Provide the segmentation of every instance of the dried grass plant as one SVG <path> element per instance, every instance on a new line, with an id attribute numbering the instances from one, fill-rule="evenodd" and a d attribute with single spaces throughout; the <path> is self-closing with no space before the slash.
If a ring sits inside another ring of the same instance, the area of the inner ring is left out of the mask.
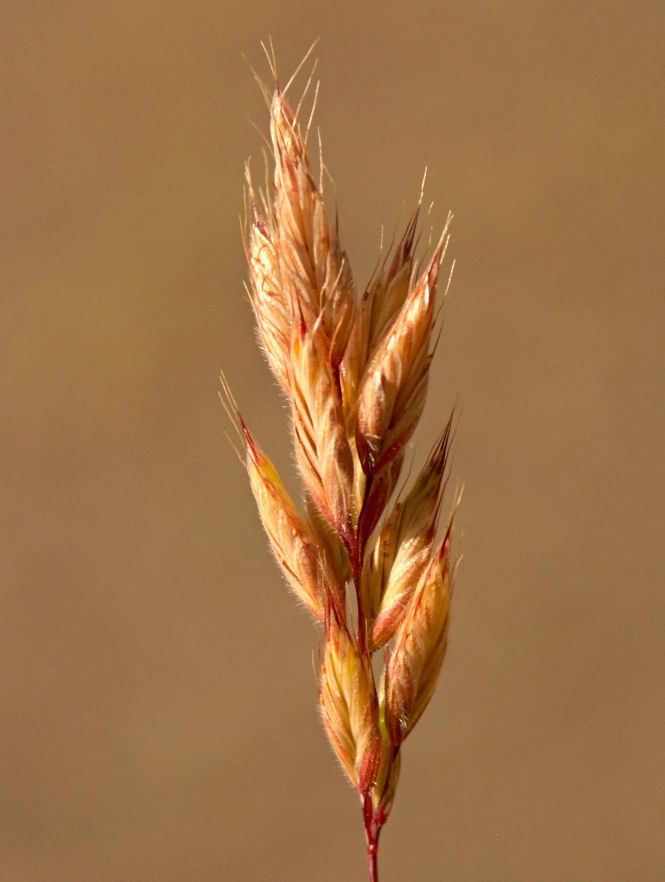
<path id="1" fill-rule="evenodd" d="M 401 747 L 431 700 L 446 649 L 454 565 L 450 541 L 458 498 L 441 531 L 439 524 L 451 433 L 449 421 L 418 475 L 395 495 L 405 459 L 405 450 L 423 410 L 437 332 L 437 287 L 448 240 L 449 218 L 430 259 L 420 267 L 414 253 L 422 196 L 399 242 L 382 257 L 367 287 L 358 297 L 348 258 L 340 242 L 337 219 L 331 220 L 324 205 L 320 140 L 318 176 L 307 155 L 318 84 L 307 123 L 301 127 L 300 118 L 312 75 L 294 112 L 285 96 L 311 50 L 283 89 L 277 77 L 274 52 L 267 53 L 274 80 L 273 95 L 262 85 L 271 120 L 269 148 L 273 167 L 264 189 L 257 189 L 247 164 L 245 242 L 250 275 L 249 297 L 256 317 L 259 340 L 271 369 L 289 404 L 296 461 L 304 487 L 304 505 L 299 508 L 244 422 L 223 377 L 227 406 L 242 440 L 250 482 L 270 544 L 289 586 L 320 628 L 320 712 L 332 746 L 361 803 L 366 838 L 370 881 L 376 882 L 379 834 L 391 811 L 400 770 Z"/>

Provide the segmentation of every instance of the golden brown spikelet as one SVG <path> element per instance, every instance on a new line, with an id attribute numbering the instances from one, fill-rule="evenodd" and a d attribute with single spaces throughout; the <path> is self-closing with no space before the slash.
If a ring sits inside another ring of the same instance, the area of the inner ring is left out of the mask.
<path id="1" fill-rule="evenodd" d="M 404 303 L 409 292 L 413 267 L 413 246 L 419 211 L 419 207 L 413 214 L 401 239 L 395 248 L 391 259 L 389 254 L 384 260 L 378 272 L 366 289 L 361 299 L 341 366 L 341 377 L 345 409 L 350 414 L 356 402 L 358 388 L 370 360 Z"/>
<path id="2" fill-rule="evenodd" d="M 293 334 L 291 347 L 290 384 L 292 399 L 293 423 L 297 462 L 308 492 L 328 521 L 347 545 L 351 534 L 351 492 L 353 477 L 353 461 L 344 429 L 339 397 L 332 368 L 326 359 L 316 336 L 307 332 L 301 322 Z"/>
<path id="3" fill-rule="evenodd" d="M 322 552 L 317 535 L 308 523 L 299 515 L 276 470 L 270 461 L 255 443 L 243 423 L 246 440 L 247 454 L 246 465 L 261 518 L 276 558 L 291 588 L 299 599 L 319 622 L 323 622 L 326 601 L 335 605 L 340 612 L 344 609 L 344 599 L 343 586 L 333 568 L 328 555 Z"/>
<path id="4" fill-rule="evenodd" d="M 452 416 L 440 439 L 405 498 L 396 504 L 392 513 L 382 526 L 368 561 L 367 575 L 374 619 L 371 634 L 371 645 L 376 651 L 392 638 L 405 613 L 409 602 L 429 561 L 437 522 L 452 422 Z"/>
<path id="5" fill-rule="evenodd" d="M 366 475 L 371 475 L 379 471 L 393 459 L 412 435 L 423 409 L 431 356 L 430 341 L 433 324 L 436 285 L 446 242 L 447 224 L 442 238 L 428 266 L 399 312 L 383 342 L 367 367 L 358 395 L 356 441 L 361 463 Z"/>
<path id="6" fill-rule="evenodd" d="M 378 703 L 371 666 L 366 655 L 360 653 L 353 639 L 346 628 L 329 615 L 326 625 L 326 634 L 321 665 L 320 688 L 322 716 L 330 741 L 352 784 L 361 794 L 367 792 L 374 783 L 381 758 L 381 742 L 378 725 Z"/>
<path id="7" fill-rule="evenodd" d="M 280 88 L 272 55 L 269 59 L 275 80 L 274 95 L 268 97 L 273 167 L 266 193 L 256 192 L 247 166 L 245 244 L 250 273 L 250 294 L 260 341 L 270 367 L 288 398 L 296 464 L 304 485 L 305 515 L 299 512 L 269 460 L 253 440 L 224 381 L 230 412 L 245 446 L 247 471 L 269 541 L 291 588 L 321 626 L 320 674 L 319 683 L 322 719 L 336 755 L 360 797 L 366 836 L 370 882 L 377 882 L 378 835 L 391 810 L 401 766 L 401 747 L 431 698 L 446 648 L 451 589 L 451 518 L 443 541 L 436 543 L 451 431 L 450 421 L 417 477 L 392 502 L 406 457 L 406 447 L 423 410 L 433 349 L 437 282 L 446 247 L 449 218 L 437 247 L 422 273 L 416 272 L 415 244 L 422 197 L 399 242 L 383 259 L 357 304 L 353 277 L 340 241 L 337 220 L 331 225 L 325 208 L 321 180 L 316 181 L 306 149 L 311 118 L 303 135 L 298 120 L 301 103 L 294 113 L 285 99 L 292 81 Z M 378 690 L 372 668 L 373 653 L 383 649 L 386 658 Z"/>
<path id="8" fill-rule="evenodd" d="M 424 405 L 431 357 L 430 344 L 434 315 L 434 302 L 439 271 L 444 256 L 448 223 L 432 259 L 395 319 L 391 328 L 366 370 L 358 396 L 356 443 L 364 473 L 370 475 L 381 470 L 395 457 L 413 434 Z"/>
<path id="9" fill-rule="evenodd" d="M 275 225 L 278 235 L 281 282 L 296 304 L 309 330 L 317 335 L 332 366 L 336 367 L 341 360 L 347 343 L 355 311 L 354 283 L 347 256 L 341 248 L 337 231 L 330 228 L 321 193 L 312 176 L 304 140 L 290 108 L 280 92 L 276 91 L 271 106 L 271 136 L 275 159 L 274 183 L 275 195 Z"/>
<path id="10" fill-rule="evenodd" d="M 399 746 L 421 716 L 433 693 L 441 664 L 445 655 L 449 617 L 451 588 L 450 545 L 450 530 L 432 557 L 413 596 L 405 618 L 398 632 L 395 645 L 386 668 L 385 709 L 386 726 L 394 745 Z"/>
<path id="11" fill-rule="evenodd" d="M 274 239 L 274 231 L 269 220 L 262 213 L 257 203 L 248 166 L 246 171 L 251 217 L 245 230 L 245 244 L 250 273 L 250 297 L 256 318 L 259 338 L 270 367 L 284 390 L 288 393 L 288 368 L 291 330 L 293 325 L 293 306 L 286 296 L 281 282 L 279 262 Z"/>

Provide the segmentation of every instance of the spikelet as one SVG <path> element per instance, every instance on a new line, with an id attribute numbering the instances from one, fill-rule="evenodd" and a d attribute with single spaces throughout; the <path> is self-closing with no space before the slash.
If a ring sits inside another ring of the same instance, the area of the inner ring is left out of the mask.
<path id="1" fill-rule="evenodd" d="M 379 711 L 379 728 L 381 735 L 381 761 L 377 771 L 371 793 L 372 811 L 372 820 L 378 831 L 387 819 L 392 808 L 401 767 L 401 756 L 399 747 L 393 744 L 386 725 L 385 714 L 386 709 L 385 694 L 386 681 L 385 668 L 378 689 Z"/>
<path id="2" fill-rule="evenodd" d="M 380 530 L 372 553 L 368 560 L 368 571 L 365 576 L 369 583 L 368 591 L 372 599 L 373 622 L 370 644 L 373 650 L 379 649 L 393 636 L 405 613 L 408 604 L 430 558 L 440 506 L 452 420 L 452 415 L 442 435 L 406 497 L 398 502 Z"/>
<path id="3" fill-rule="evenodd" d="M 330 524 L 345 541 L 349 539 L 351 527 L 351 489 L 353 481 L 353 461 L 344 429 L 340 402 L 332 370 L 315 335 L 308 333 L 303 323 L 299 323 L 292 337 L 290 370 L 293 422 L 297 462 L 308 492 Z"/>
<path id="4" fill-rule="evenodd" d="M 366 655 L 361 655 L 354 641 L 346 628 L 329 615 L 327 622 L 320 677 L 320 694 L 322 717 L 331 743 L 352 785 L 361 793 L 366 793 L 373 785 L 381 759 L 381 742 L 378 725 L 378 701 L 371 666 Z"/>
<path id="5" fill-rule="evenodd" d="M 288 393 L 288 367 L 293 311 L 293 306 L 282 285 L 275 241 L 275 233 L 271 216 L 267 217 L 259 207 L 248 164 L 245 168 L 251 220 L 245 227 L 245 247 L 250 273 L 250 298 L 255 314 L 259 339 L 271 369 L 283 389 Z"/>
<path id="6" fill-rule="evenodd" d="M 370 475 L 380 471 L 396 456 L 410 438 L 420 417 L 424 404 L 431 356 L 430 341 L 433 322 L 436 285 L 441 264 L 445 251 L 447 224 L 439 244 L 428 266 L 396 317 L 390 330 L 367 368 L 358 394 L 356 440 L 360 460 L 365 474 Z"/>
<path id="7" fill-rule="evenodd" d="M 306 150 L 306 145 L 290 108 L 278 89 L 271 103 L 271 135 L 275 161 L 274 179 L 275 199 L 275 225 L 278 235 L 281 282 L 289 297 L 297 303 L 308 329 L 316 334 L 332 367 L 336 368 L 342 358 L 348 339 L 355 311 L 354 283 L 347 256 L 341 247 L 337 230 L 330 229 L 320 190 L 313 178 Z"/>
<path id="8" fill-rule="evenodd" d="M 343 586 L 331 565 L 330 556 L 322 552 L 315 531 L 298 513 L 274 466 L 256 444 L 243 422 L 247 453 L 246 465 L 261 518 L 275 556 L 290 586 L 298 598 L 319 622 L 323 622 L 326 600 L 334 605 L 341 615 L 344 609 L 344 597 Z"/>
<path id="9" fill-rule="evenodd" d="M 385 722 L 393 744 L 399 747 L 423 713 L 433 693 L 446 648 L 451 590 L 450 527 L 440 546 L 434 553 L 413 597 L 405 618 L 398 632 L 394 649 L 387 664 L 385 674 Z"/>
<path id="10" fill-rule="evenodd" d="M 413 214 L 401 239 L 396 246 L 391 261 L 388 255 L 384 260 L 379 271 L 367 287 L 361 300 L 340 368 L 344 405 L 347 414 L 352 413 L 357 398 L 358 388 L 367 367 L 379 344 L 391 326 L 408 296 L 413 268 L 413 247 L 420 205 Z"/>

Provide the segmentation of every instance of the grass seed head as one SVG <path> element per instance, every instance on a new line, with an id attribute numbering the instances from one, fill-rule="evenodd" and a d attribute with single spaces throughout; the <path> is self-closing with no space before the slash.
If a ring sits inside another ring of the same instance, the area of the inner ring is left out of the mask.
<path id="1" fill-rule="evenodd" d="M 360 794 L 369 848 L 376 848 L 378 832 L 390 812 L 400 771 L 400 748 L 430 700 L 445 652 L 452 577 L 450 562 L 451 522 L 442 543 L 435 544 L 450 434 L 450 422 L 410 489 L 391 502 L 405 459 L 405 448 L 416 427 L 424 405 L 433 350 L 437 283 L 447 241 L 448 223 L 430 261 L 419 276 L 414 255 L 421 200 L 397 245 L 384 256 L 358 303 L 349 262 L 340 242 L 337 219 L 332 224 L 324 207 L 321 156 L 317 180 L 308 155 L 309 122 L 303 135 L 298 120 L 301 104 L 292 111 L 277 78 L 273 56 L 268 56 L 276 83 L 272 98 L 265 92 L 270 114 L 270 145 L 274 162 L 266 192 L 255 191 L 248 165 L 246 172 L 247 216 L 244 234 L 250 274 L 250 294 L 260 341 L 270 367 L 288 397 L 296 462 L 305 487 L 306 515 L 299 512 L 274 467 L 249 434 L 225 381 L 229 412 L 245 445 L 247 470 L 269 542 L 292 590 L 321 625 L 320 696 L 322 717 L 329 739 L 350 781 Z M 383 647 L 386 659 L 378 691 L 374 682 L 372 654 Z M 355 610 L 346 593 L 351 581 L 355 592 Z"/>

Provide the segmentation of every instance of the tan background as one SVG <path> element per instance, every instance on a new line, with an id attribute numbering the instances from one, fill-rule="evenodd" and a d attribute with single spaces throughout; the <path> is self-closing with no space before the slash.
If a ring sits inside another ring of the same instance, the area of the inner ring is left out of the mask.
<path id="1" fill-rule="evenodd" d="M 338 199 L 344 240 L 361 283 L 373 267 L 382 223 L 388 237 L 407 220 L 426 164 L 435 230 L 450 206 L 457 213 L 451 252 L 459 261 L 416 455 L 423 455 L 458 396 L 461 418 L 452 473 L 465 484 L 463 547 L 449 658 L 434 702 L 407 747 L 396 808 L 382 840 L 382 881 L 574 882 L 665 879 L 663 440 L 665 6 L 647 2 L 398 2 L 333 4 L 188 2 L 6 2 L 0 27 L 2 88 L 1 353 L 0 879 L 4 882 L 190 882 L 366 879 L 359 808 L 329 752 L 316 711 L 314 630 L 286 592 L 268 552 L 244 475 L 224 437 L 227 425 L 217 398 L 217 370 L 224 366 L 251 426 L 282 469 L 291 466 L 283 410 L 254 342 L 239 229 L 243 161 L 250 152 L 260 164 L 260 140 L 249 121 L 265 129 L 265 110 L 245 60 L 267 74 L 258 40 L 272 34 L 286 75 L 317 35 L 322 87 L 318 120 Z"/>

